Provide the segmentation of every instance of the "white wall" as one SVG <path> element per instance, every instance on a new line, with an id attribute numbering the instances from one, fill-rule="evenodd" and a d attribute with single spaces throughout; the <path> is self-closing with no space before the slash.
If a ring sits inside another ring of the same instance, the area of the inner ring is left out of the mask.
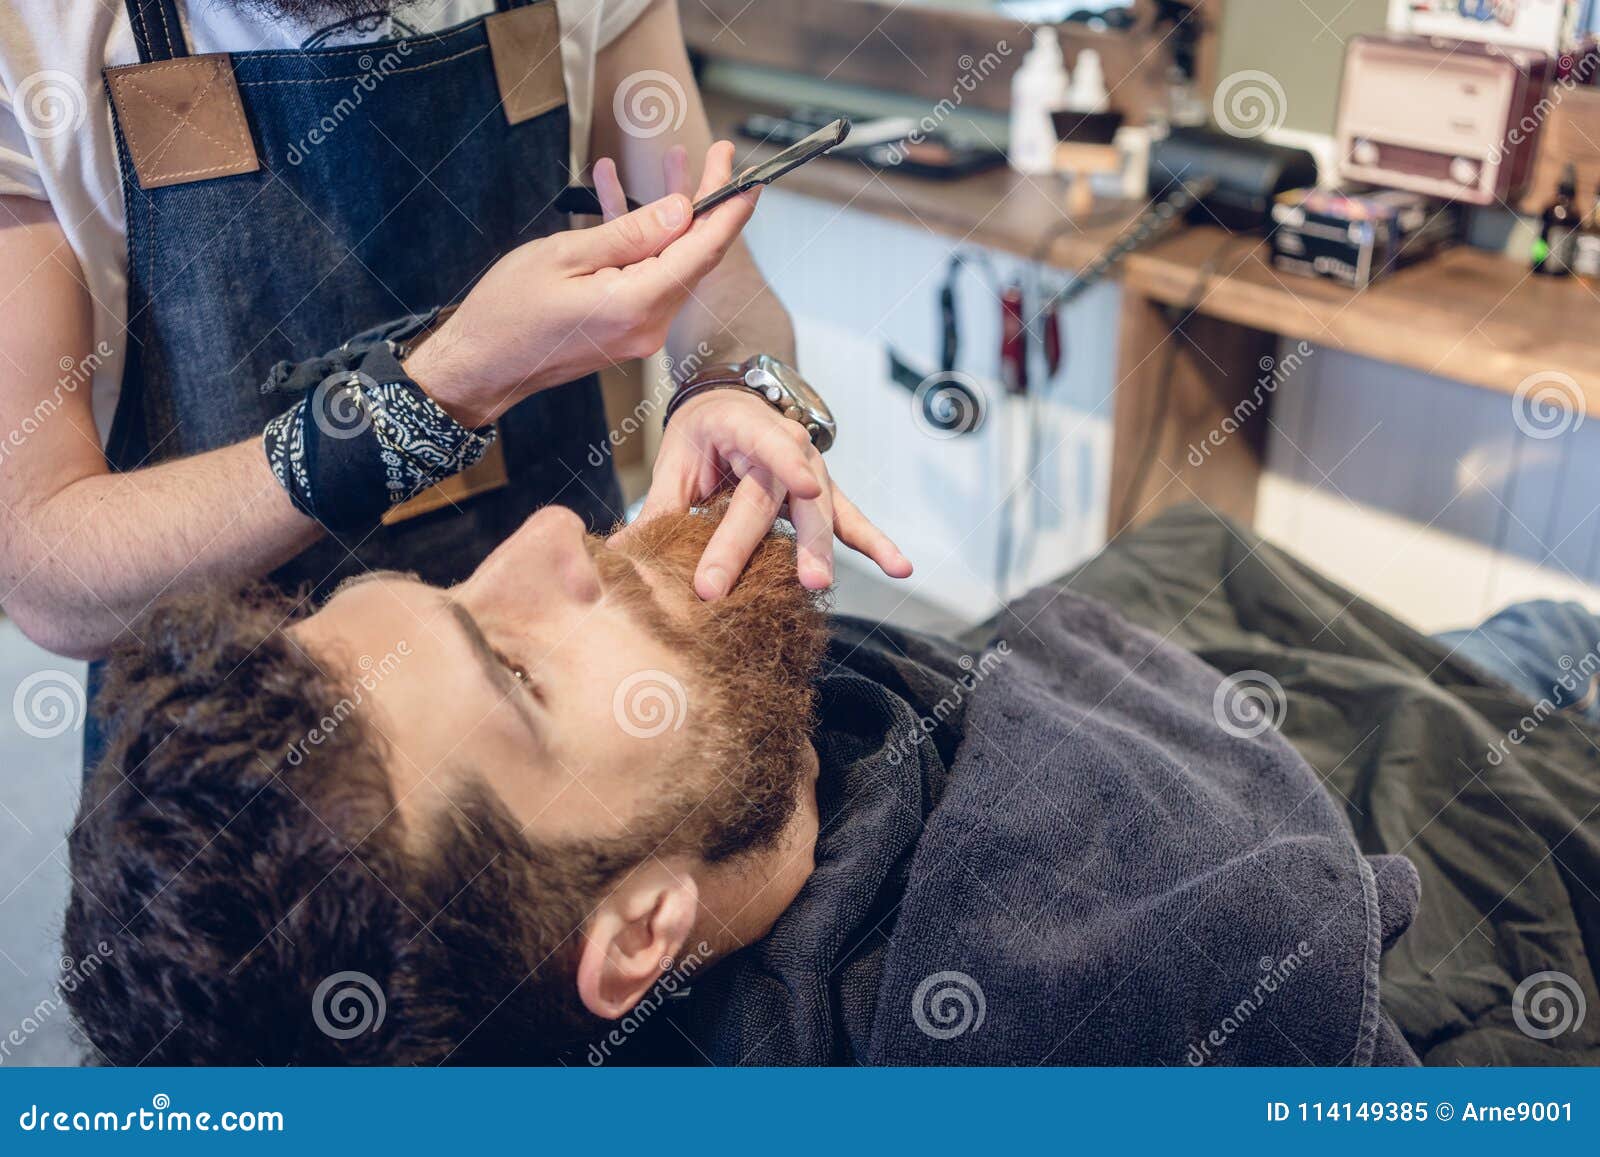
<path id="1" fill-rule="evenodd" d="M 1513 397 L 1330 350 L 1318 350 L 1278 392 L 1257 521 L 1260 531 L 1337 580 L 1428 631 L 1468 626 L 1509 603 L 1531 598 L 1571 598 L 1600 609 L 1600 423 L 1574 422 L 1566 433 L 1545 439 L 1531 438 L 1516 425 Z"/>
<path id="2" fill-rule="evenodd" d="M 972 374 L 989 399 L 989 418 L 979 432 L 953 439 L 934 438 L 914 417 L 912 395 L 888 377 L 888 345 L 930 374 L 938 368 L 938 294 L 955 243 L 934 233 L 772 189 L 746 234 L 761 267 L 795 317 L 802 366 L 835 411 L 842 432 L 828 459 L 838 484 L 902 547 L 918 568 L 909 590 L 973 621 L 998 607 L 995 580 L 1005 495 L 1016 494 L 1012 511 L 1018 532 L 1037 523 L 1031 560 L 1019 589 L 1059 573 L 1096 551 L 1103 541 L 1110 448 L 1110 385 L 1113 379 L 1117 289 L 1107 284 L 1083 298 L 1066 319 L 1069 367 L 1038 407 L 1044 452 L 1034 487 L 1024 481 L 1026 406 L 1005 397 L 996 380 L 1000 330 L 999 302 L 985 279 L 969 271 L 957 283 L 963 324 L 960 369 Z M 996 256 L 997 273 L 1002 280 L 1018 275 L 1023 263 Z"/>
<path id="3" fill-rule="evenodd" d="M 955 242 L 931 231 L 772 189 L 747 233 L 761 266 L 796 318 L 803 367 L 836 411 L 842 432 L 829 464 L 841 486 L 896 540 L 919 567 L 910 591 L 972 621 L 998 606 L 995 576 L 1003 497 L 1010 491 L 1033 501 L 1012 509 L 1019 539 L 1037 519 L 1031 563 L 1016 588 L 1053 577 L 1104 545 L 1119 290 L 1106 284 L 1080 300 L 1067 319 L 1068 369 L 1040 407 L 1046 455 L 1032 485 L 1021 483 L 1028 416 L 996 383 L 1000 309 L 991 288 L 969 272 L 957 282 L 963 334 L 962 369 L 977 376 L 994 404 L 984 430 L 952 441 L 933 438 L 914 420 L 910 394 L 887 378 L 887 343 L 932 371 L 937 357 L 937 295 Z M 1510 396 L 1320 348 L 1278 389 L 1256 528 L 1335 579 L 1427 631 L 1470 625 L 1510 602 L 1533 597 L 1574 598 L 1600 608 L 1600 418 L 1542 441 L 1519 432 Z M 1018 275 L 1024 263 L 991 253 L 1001 280 Z"/>

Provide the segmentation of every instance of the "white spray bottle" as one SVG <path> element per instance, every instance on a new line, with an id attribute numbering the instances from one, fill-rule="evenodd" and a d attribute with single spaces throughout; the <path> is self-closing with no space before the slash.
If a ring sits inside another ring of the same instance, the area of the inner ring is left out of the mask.
<path id="1" fill-rule="evenodd" d="M 1069 77 L 1055 27 L 1044 25 L 1035 29 L 1033 45 L 1013 77 L 1010 117 L 1010 163 L 1019 173 L 1046 174 L 1052 171 L 1057 138 L 1050 114 L 1065 108 L 1069 97 Z"/>

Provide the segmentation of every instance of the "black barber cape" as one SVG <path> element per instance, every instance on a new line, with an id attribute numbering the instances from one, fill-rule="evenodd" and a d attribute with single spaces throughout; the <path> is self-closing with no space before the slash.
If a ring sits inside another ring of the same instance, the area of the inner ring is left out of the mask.
<path id="1" fill-rule="evenodd" d="M 982 645 L 971 648 L 840 618 L 822 686 L 817 870 L 767 938 L 697 978 L 679 1013 L 686 1064 L 1325 1064 L 1416 1063 L 1379 1003 L 1379 953 L 1408 926 L 1417 905 L 1417 874 L 1402 857 L 1364 857 L 1318 776 L 1273 729 L 1245 737 L 1220 727 L 1213 706 L 1222 676 L 1197 658 L 1128 623 L 1105 604 L 1050 586 L 1009 607 Z"/>

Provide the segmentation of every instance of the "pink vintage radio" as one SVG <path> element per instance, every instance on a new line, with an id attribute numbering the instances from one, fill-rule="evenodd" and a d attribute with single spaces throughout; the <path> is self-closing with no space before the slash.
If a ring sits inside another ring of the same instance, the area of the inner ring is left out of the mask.
<path id="1" fill-rule="evenodd" d="M 1533 170 L 1538 140 L 1548 108 L 1541 108 L 1552 75 L 1553 59 L 1537 51 L 1441 38 L 1393 36 L 1357 36 L 1347 47 L 1336 134 L 1340 171 L 1344 178 L 1480 205 L 1511 201 L 1525 189 Z"/>

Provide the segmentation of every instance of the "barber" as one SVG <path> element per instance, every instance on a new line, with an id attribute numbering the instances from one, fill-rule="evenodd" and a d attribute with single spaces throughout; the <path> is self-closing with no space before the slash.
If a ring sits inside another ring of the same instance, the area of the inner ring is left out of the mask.
<path id="1" fill-rule="evenodd" d="M 0 599 L 25 634 L 56 653 L 96 658 L 163 592 L 202 581 L 268 574 L 280 584 L 322 590 L 362 570 L 398 567 L 439 583 L 460 578 L 537 507 L 559 501 L 602 530 L 622 515 L 605 416 L 595 371 L 658 350 L 714 376 L 764 354 L 797 386 L 791 324 L 738 237 L 755 204 L 748 194 L 690 221 L 691 156 L 705 191 L 729 177 L 733 146 L 712 143 L 672 0 L 429 0 L 364 10 L 350 0 L 68 0 L 0 13 L 0 71 L 11 109 L 0 106 L 0 550 Z M 645 511 L 681 510 L 736 477 L 737 504 L 696 575 L 703 598 L 725 593 L 782 508 L 798 529 L 800 580 L 815 588 L 831 581 L 834 535 L 898 576 L 910 572 L 903 555 L 838 492 L 801 426 L 755 390 L 701 388 L 671 415 Z M 614 210 L 624 184 L 646 207 L 573 232 L 553 203 L 588 155 L 605 156 L 594 177 Z"/>

